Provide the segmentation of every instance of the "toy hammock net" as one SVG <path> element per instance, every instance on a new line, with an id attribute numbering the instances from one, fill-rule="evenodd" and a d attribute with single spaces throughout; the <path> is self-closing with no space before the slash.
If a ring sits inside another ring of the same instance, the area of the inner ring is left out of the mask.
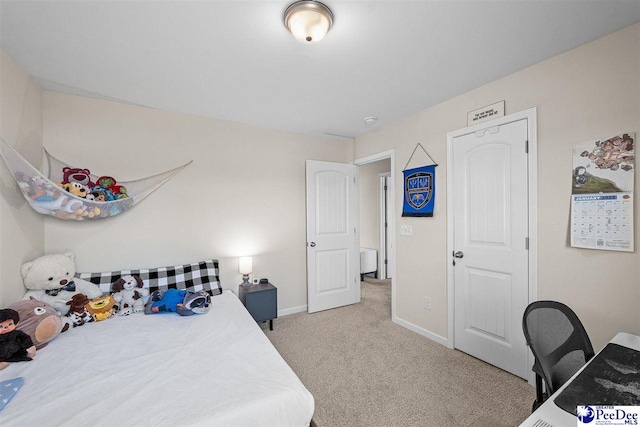
<path id="1" fill-rule="evenodd" d="M 26 200 L 35 211 L 65 220 L 101 219 L 117 215 L 131 208 L 192 162 L 189 162 L 177 168 L 152 176 L 128 182 L 116 182 L 114 178 L 90 174 L 88 170 L 76 169 L 83 172 L 74 175 L 66 190 L 57 184 L 64 182 L 64 169 L 72 167 L 57 159 L 45 150 L 45 162 L 48 166 L 49 176 L 44 174 L 34 167 L 12 147 L 0 139 L 0 154 L 21 190 Z M 88 199 L 71 193 L 79 189 L 81 195 L 88 194 Z"/>

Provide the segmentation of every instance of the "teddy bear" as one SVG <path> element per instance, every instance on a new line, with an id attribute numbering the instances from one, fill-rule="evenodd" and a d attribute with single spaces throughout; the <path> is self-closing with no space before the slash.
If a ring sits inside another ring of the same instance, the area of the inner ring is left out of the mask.
<path id="1" fill-rule="evenodd" d="M 63 254 L 54 254 L 46 255 L 23 264 L 21 270 L 24 286 L 28 289 L 23 298 L 27 300 L 31 297 L 44 302 L 51 306 L 62 316 L 68 313 L 70 307 L 66 303 L 77 293 L 85 294 L 90 300 L 102 295 L 100 288 L 96 285 L 83 279 L 75 278 L 75 256 L 71 251 Z"/>
<path id="2" fill-rule="evenodd" d="M 11 305 L 9 308 L 15 310 L 19 315 L 20 322 L 16 328 L 26 333 L 31 339 L 37 350 L 41 349 L 60 334 L 66 330 L 64 325 L 57 313 L 51 306 L 43 302 L 30 297 L 29 299 L 19 301 Z"/>
<path id="3" fill-rule="evenodd" d="M 63 178 L 62 183 L 65 184 L 71 182 L 77 182 L 91 188 L 96 185 L 91 180 L 90 171 L 91 170 L 87 169 L 64 167 L 63 170 Z"/>
<path id="4" fill-rule="evenodd" d="M 36 352 L 36 348 L 30 336 L 25 332 L 16 329 L 20 319 L 18 312 L 12 309 L 2 309 L 0 312 L 0 370 L 8 366 L 9 362 L 31 361 Z"/>
<path id="5" fill-rule="evenodd" d="M 139 313 L 144 311 L 144 298 L 149 295 L 148 289 L 145 289 L 142 279 L 136 275 L 124 275 L 112 284 L 111 287 L 114 299 L 119 306 L 118 315 L 123 316 L 129 315 L 133 313 Z"/>

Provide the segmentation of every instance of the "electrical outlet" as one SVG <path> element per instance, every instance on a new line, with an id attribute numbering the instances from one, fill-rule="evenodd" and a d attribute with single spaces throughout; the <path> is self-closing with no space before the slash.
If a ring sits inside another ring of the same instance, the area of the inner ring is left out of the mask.
<path id="1" fill-rule="evenodd" d="M 400 234 L 402 235 L 411 236 L 412 234 L 412 226 L 410 225 L 401 225 L 400 228 Z"/>
<path id="2" fill-rule="evenodd" d="M 431 310 L 432 306 L 432 302 L 430 297 L 425 297 L 424 301 L 424 305 L 425 309 Z"/>

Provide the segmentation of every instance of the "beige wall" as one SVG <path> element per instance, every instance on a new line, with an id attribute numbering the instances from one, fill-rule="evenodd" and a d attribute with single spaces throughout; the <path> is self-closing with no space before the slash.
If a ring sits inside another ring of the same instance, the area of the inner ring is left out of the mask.
<path id="1" fill-rule="evenodd" d="M 396 149 L 396 169 L 402 168 L 417 142 L 421 142 L 438 164 L 435 216 L 431 219 L 401 218 L 402 186 L 401 176 L 396 178 L 397 303 L 397 316 L 431 333 L 447 337 L 447 283 L 446 270 L 449 259 L 446 252 L 446 133 L 466 126 L 466 112 L 502 100 L 506 101 L 507 114 L 536 106 L 538 112 L 538 298 L 560 300 L 571 306 L 582 320 L 595 346 L 599 349 L 620 330 L 640 334 L 640 258 L 636 237 L 636 253 L 607 252 L 570 248 L 568 244 L 572 157 L 572 143 L 631 131 L 640 137 L 640 23 L 533 66 L 357 138 L 355 144 L 355 158 L 362 157 L 392 148 Z M 399 236 L 400 224 L 413 225 L 413 236 Z M 433 309 L 428 311 L 421 307 L 424 295 L 432 297 Z M 639 225 L 640 209 L 636 203 L 635 224 Z M 636 194 L 640 189 L 640 173 L 636 173 Z"/>
<path id="2" fill-rule="evenodd" d="M 359 197 L 360 203 L 359 207 L 360 213 L 360 247 L 376 249 L 379 255 L 380 246 L 379 229 L 380 214 L 379 197 L 379 178 L 378 174 L 385 172 L 390 172 L 390 159 L 386 159 L 359 166 Z M 378 260 L 378 267 L 380 264 L 380 260 Z"/>
<path id="3" fill-rule="evenodd" d="M 237 256 L 254 255 L 255 276 L 268 276 L 280 289 L 280 309 L 306 304 L 305 263 L 304 159 L 346 161 L 394 148 L 399 171 L 419 140 L 439 164 L 435 216 L 431 219 L 401 218 L 402 177 L 396 177 L 397 316 L 433 334 L 447 337 L 446 251 L 446 133 L 466 126 L 466 112 L 505 99 L 507 113 L 538 107 L 538 297 L 561 300 L 571 305 L 582 319 L 597 348 L 619 330 L 640 333 L 640 256 L 636 253 L 615 253 L 569 248 L 568 236 L 571 154 L 572 142 L 605 137 L 624 131 L 640 132 L 640 25 L 635 25 L 509 76 L 357 138 L 352 152 L 349 142 L 297 134 L 47 92 L 42 93 L 5 53 L 0 51 L 1 69 L 0 135 L 39 167 L 44 108 L 44 142 L 53 154 L 75 164 L 126 180 L 161 172 L 191 159 L 195 162 L 132 211 L 105 221 L 72 224 L 47 218 L 43 240 L 42 218 L 27 207 L 4 166 L 0 166 L 0 305 L 7 305 L 22 294 L 18 265 L 42 253 L 73 249 L 77 254 L 78 270 L 101 270 L 163 265 L 216 257 L 221 260 L 223 284 L 233 289 L 240 280 L 237 270 Z M 413 225 L 413 236 L 399 236 L 400 224 Z M 432 297 L 433 310 L 422 309 L 423 295 Z"/>
<path id="4" fill-rule="evenodd" d="M 35 213 L 27 204 L 4 162 L 0 161 L 0 309 L 22 298 L 25 292 L 20 273 L 21 263 L 41 255 L 44 249 L 44 221 L 42 216 Z M 36 166 L 42 163 L 42 92 L 38 87 L 16 64 L 4 51 L 0 50 L 0 137 Z"/>
<path id="5" fill-rule="evenodd" d="M 236 290 L 241 280 L 237 257 L 247 255 L 254 256 L 254 276 L 269 278 L 279 291 L 279 310 L 306 305 L 306 256 L 305 159 L 346 162 L 351 159 L 352 143 L 324 137 L 314 137 L 211 119 L 44 91 L 44 124 L 45 146 L 53 155 L 70 164 L 88 168 L 95 173 L 115 176 L 118 180 L 127 181 L 167 170 L 190 160 L 194 162 L 131 210 L 113 218 L 77 223 L 46 218 L 46 252 L 56 252 L 68 249 L 75 251 L 78 271 L 95 271 L 180 264 L 215 257 L 221 261 L 221 279 L 224 287 Z"/>

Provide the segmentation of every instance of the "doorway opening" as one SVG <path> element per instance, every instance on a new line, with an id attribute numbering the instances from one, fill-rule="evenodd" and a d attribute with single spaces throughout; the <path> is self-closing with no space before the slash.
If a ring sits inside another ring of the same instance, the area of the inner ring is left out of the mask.
<path id="1" fill-rule="evenodd" d="M 389 259 L 389 254 L 390 250 L 389 243 L 389 234 L 392 230 L 389 229 L 389 222 L 388 224 L 390 206 L 392 202 L 389 198 L 389 188 L 392 184 L 390 177 L 390 172 L 378 173 L 379 185 L 379 258 L 378 279 L 391 279 Z"/>
<path id="2" fill-rule="evenodd" d="M 394 278 L 395 260 L 395 234 L 394 189 L 395 164 L 394 149 L 357 159 L 353 163 L 358 166 L 359 200 L 361 271 L 361 279 L 369 281 L 387 280 L 391 282 L 391 318 L 395 322 L 395 282 Z"/>

